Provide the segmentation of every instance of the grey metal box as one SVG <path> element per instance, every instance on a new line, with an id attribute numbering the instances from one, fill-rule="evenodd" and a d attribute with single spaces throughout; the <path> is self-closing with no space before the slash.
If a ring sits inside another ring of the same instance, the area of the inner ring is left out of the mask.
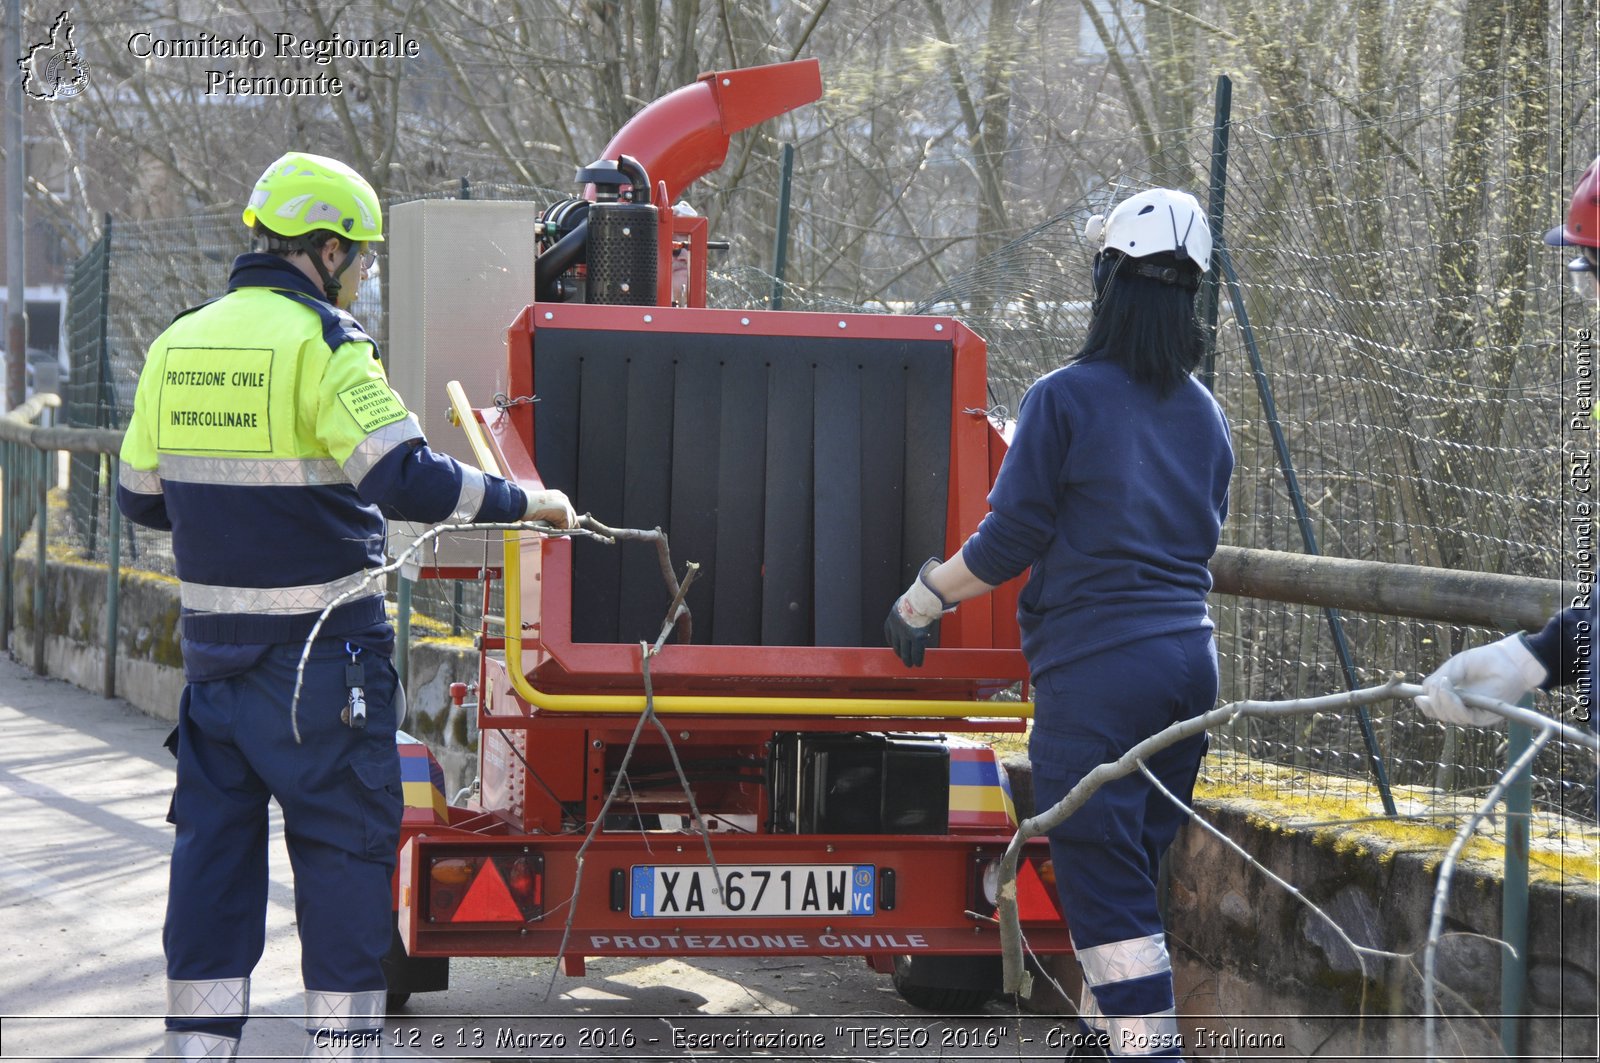
<path id="1" fill-rule="evenodd" d="M 474 407 L 489 406 L 495 394 L 506 390 L 506 329 L 534 296 L 535 228 L 542 205 L 527 202 L 472 200 L 421 200 L 396 205 L 390 212 L 387 239 L 389 322 L 385 360 L 391 384 L 420 422 L 431 448 L 476 466 L 463 429 L 449 422 L 446 382 L 459 379 Z M 424 563 L 476 567 L 486 562 L 492 567 L 501 564 L 501 536 L 493 533 L 483 536 L 456 534 L 439 538 L 436 554 L 430 549 Z M 392 520 L 389 531 L 389 555 L 396 556 L 426 527 Z"/>

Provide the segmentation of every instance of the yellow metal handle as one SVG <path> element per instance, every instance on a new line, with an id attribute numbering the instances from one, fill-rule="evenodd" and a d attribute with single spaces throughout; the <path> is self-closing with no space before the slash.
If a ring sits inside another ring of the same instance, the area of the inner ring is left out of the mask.
<path id="1" fill-rule="evenodd" d="M 656 695 L 652 700 L 655 712 L 665 714 L 825 716 L 864 718 L 948 718 L 1027 719 L 1033 716 L 1033 702 L 1015 702 L 791 697 Z M 511 663 L 512 640 L 507 638 L 507 664 L 513 686 L 523 698 L 544 711 L 614 714 L 638 714 L 646 708 L 643 695 L 559 695 L 538 691 Z"/>
<path id="2" fill-rule="evenodd" d="M 463 388 L 459 381 L 451 380 L 445 385 L 454 419 L 466 433 L 470 445 L 483 471 L 496 475 L 503 475 L 495 458 Z"/>
<path id="3" fill-rule="evenodd" d="M 653 698 L 654 711 L 663 714 L 828 716 L 871 718 L 954 718 L 1031 719 L 1033 714 L 1033 702 L 1017 702 L 803 697 L 658 695 Z M 520 545 L 515 532 L 507 532 L 504 562 L 505 584 L 505 648 L 507 675 L 515 692 L 531 705 L 543 711 L 612 714 L 638 714 L 647 707 L 644 695 L 598 694 L 593 695 L 555 694 L 537 689 L 528 680 L 522 666 L 520 567 Z"/>
<path id="4" fill-rule="evenodd" d="M 653 698 L 655 711 L 666 714 L 727 714 L 832 716 L 898 718 L 1032 718 L 1033 703 L 1019 702 L 748 696 L 688 696 L 666 695 Z M 515 692 L 531 705 L 543 711 L 615 714 L 637 714 L 646 708 L 643 695 L 567 695 L 542 692 L 530 684 L 522 666 L 521 578 L 520 569 L 522 539 L 517 531 L 505 531 L 503 568 L 505 584 L 505 651 L 508 676 Z M 455 418 L 465 432 L 480 465 L 486 472 L 502 475 L 460 382 L 451 380 L 446 386 Z"/>
<path id="5" fill-rule="evenodd" d="M 520 553 L 521 541 L 518 531 L 505 530 L 503 553 L 505 645 L 507 671 L 517 692 L 531 703 L 537 692 L 528 683 L 521 666 L 522 646 Z M 446 385 L 453 420 L 463 429 L 482 470 L 497 475 L 501 472 L 463 388 L 459 381 L 451 380 Z"/>

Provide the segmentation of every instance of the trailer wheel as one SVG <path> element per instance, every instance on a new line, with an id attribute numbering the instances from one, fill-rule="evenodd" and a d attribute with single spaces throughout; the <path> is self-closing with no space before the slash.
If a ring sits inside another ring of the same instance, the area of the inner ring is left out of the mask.
<path id="1" fill-rule="evenodd" d="M 414 992 L 444 991 L 449 986 L 449 957 L 414 958 L 407 953 L 397 924 L 392 936 L 390 949 L 382 962 L 387 985 L 386 1002 L 388 1012 L 393 1013 L 403 1008 Z"/>
<path id="2" fill-rule="evenodd" d="M 998 977 L 991 981 L 986 958 L 898 955 L 894 960 L 893 984 L 900 996 L 914 1007 L 937 1014 L 967 1014 L 980 1012 L 997 993 Z"/>

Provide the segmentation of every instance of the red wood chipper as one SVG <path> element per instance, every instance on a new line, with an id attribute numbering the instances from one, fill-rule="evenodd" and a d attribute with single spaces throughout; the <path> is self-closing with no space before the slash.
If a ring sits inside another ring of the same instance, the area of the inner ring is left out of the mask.
<path id="1" fill-rule="evenodd" d="M 610 525 L 666 530 L 675 559 L 700 565 L 683 598 L 692 619 L 652 653 L 675 593 L 651 545 L 511 533 L 488 555 L 429 553 L 422 576 L 484 578 L 486 604 L 503 588 L 503 616 L 486 620 L 475 700 L 480 787 L 462 806 L 447 804 L 421 745 L 404 745 L 408 797 L 396 885 L 399 937 L 391 964 L 391 999 L 446 986 L 448 956 L 556 956 L 572 976 L 593 956 L 861 955 L 912 1003 L 940 1011 L 972 1008 L 1001 985 L 994 888 L 1016 818 L 1004 766 L 974 732 L 1021 731 L 1031 704 L 990 698 L 1024 680 L 1012 586 L 948 615 L 922 669 L 906 669 L 882 641 L 882 618 L 927 557 L 952 553 L 979 521 L 1005 445 L 985 413 L 985 344 L 954 318 L 706 309 L 706 219 L 669 210 L 683 189 L 724 162 L 732 134 L 821 97 L 815 60 L 709 74 L 645 107 L 578 176 L 586 195 L 532 211 L 528 204 L 436 202 L 394 211 L 395 259 L 428 263 L 428 279 L 391 288 L 394 377 L 423 389 L 447 377 L 476 460 L 526 486 L 554 486 Z M 1031 843 L 1019 877 L 1019 906 L 1035 954 L 1070 951 L 1043 842 Z M 474 226 L 492 230 L 505 267 L 441 280 L 440 254 Z M 673 254 L 687 255 L 688 283 L 673 306 Z M 430 333 L 430 300 L 451 323 Z M 486 321 L 496 341 L 474 342 L 475 321 Z"/>

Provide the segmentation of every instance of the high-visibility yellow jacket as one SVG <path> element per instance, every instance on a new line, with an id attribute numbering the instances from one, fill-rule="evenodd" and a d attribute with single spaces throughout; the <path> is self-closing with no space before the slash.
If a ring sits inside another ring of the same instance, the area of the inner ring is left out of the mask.
<path id="1" fill-rule="evenodd" d="M 364 629 L 383 620 L 382 584 L 364 581 L 364 572 L 383 565 L 384 515 L 423 522 L 502 522 L 522 519 L 527 502 L 519 487 L 429 450 L 418 423 L 389 386 L 374 344 L 351 315 L 328 304 L 305 275 L 278 256 L 248 253 L 235 261 L 228 294 L 181 314 L 153 343 L 141 374 L 122 450 L 117 502 L 131 521 L 169 530 L 182 599 L 184 637 L 197 642 L 262 643 L 296 641 L 306 636 L 326 606 L 341 600 L 319 632 L 330 637 Z"/>

